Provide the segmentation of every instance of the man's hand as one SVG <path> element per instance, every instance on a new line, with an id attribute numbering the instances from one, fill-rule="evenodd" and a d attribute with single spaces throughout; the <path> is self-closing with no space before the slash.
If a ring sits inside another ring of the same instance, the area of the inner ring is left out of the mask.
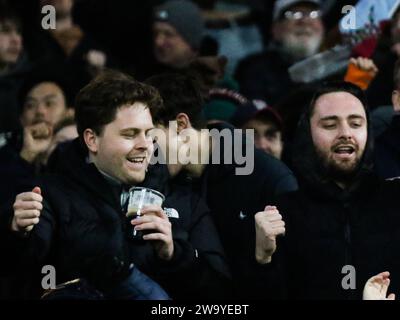
<path id="1" fill-rule="evenodd" d="M 172 258 L 174 250 L 174 246 L 172 236 L 172 229 L 171 224 L 168 217 L 165 213 L 160 206 L 149 206 L 142 209 L 141 214 L 143 215 L 131 221 L 132 225 L 134 225 L 136 230 L 147 231 L 152 231 L 152 232 L 143 236 L 143 240 L 155 240 L 154 245 L 157 253 L 160 258 L 168 261 Z"/>
<path id="2" fill-rule="evenodd" d="M 390 294 L 387 297 L 387 291 L 390 284 L 390 278 L 389 280 L 390 272 L 383 272 L 370 278 L 365 285 L 363 293 L 363 300 L 395 300 L 395 294 Z"/>
<path id="3" fill-rule="evenodd" d="M 47 151 L 50 146 L 52 139 L 52 126 L 44 122 L 43 122 L 28 126 L 24 128 L 23 142 L 23 146 L 19 155 L 28 162 L 31 163 L 36 159 L 38 155 L 43 153 Z"/>
<path id="4" fill-rule="evenodd" d="M 43 199 L 41 195 L 41 190 L 39 187 L 35 187 L 31 192 L 20 193 L 17 197 L 13 205 L 14 211 L 14 216 L 11 225 L 11 230 L 18 232 L 30 232 L 33 228 L 39 221 L 40 214 L 43 207 L 42 203 Z"/>
<path id="5" fill-rule="evenodd" d="M 378 72 L 378 69 L 373 60 L 371 59 L 360 57 L 356 58 L 352 58 L 350 59 L 350 63 L 354 64 L 357 68 L 363 71 L 370 73 L 372 77 L 375 77 Z"/>
<path id="6" fill-rule="evenodd" d="M 257 262 L 261 264 L 271 263 L 271 258 L 276 249 L 276 236 L 285 234 L 285 224 L 279 212 L 275 206 L 266 206 L 264 212 L 258 212 L 255 216 L 256 242 L 256 247 L 255 254 Z"/>

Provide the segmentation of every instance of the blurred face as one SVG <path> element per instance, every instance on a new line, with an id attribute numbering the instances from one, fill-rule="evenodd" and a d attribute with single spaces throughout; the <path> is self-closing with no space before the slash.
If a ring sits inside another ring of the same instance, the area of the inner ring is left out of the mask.
<path id="1" fill-rule="evenodd" d="M 42 122 L 45 122 L 53 126 L 65 117 L 67 113 L 67 108 L 63 92 L 59 86 L 54 83 L 48 82 L 44 82 L 35 86 L 29 91 L 24 104 L 21 119 L 21 123 L 23 127 Z"/>
<path id="2" fill-rule="evenodd" d="M 178 156 L 179 154 L 179 150 L 188 150 L 188 148 L 181 137 L 178 132 L 177 123 L 174 121 L 170 123 L 170 127 L 167 127 L 160 125 L 157 126 L 159 133 L 156 138 L 157 144 L 160 150 L 164 156 L 171 176 L 175 176 L 183 169 L 184 165 L 180 163 Z"/>
<path id="3" fill-rule="evenodd" d="M 156 139 L 159 149 L 164 156 L 171 176 L 175 176 L 183 169 L 195 176 L 199 176 L 201 173 L 200 167 L 209 159 L 209 138 L 208 133 L 202 132 L 197 130 L 192 127 L 187 127 L 183 129 L 179 125 L 177 121 L 170 121 L 168 127 L 159 125 L 153 134 Z"/>
<path id="4" fill-rule="evenodd" d="M 313 6 L 304 4 L 294 6 L 286 10 L 282 19 L 274 24 L 273 31 L 274 38 L 281 43 L 285 51 L 292 54 L 295 58 L 300 59 L 308 57 L 318 52 L 320 46 L 323 38 L 324 28 L 321 17 L 320 11 Z"/>
<path id="5" fill-rule="evenodd" d="M 367 125 L 366 114 L 361 101 L 351 94 L 344 92 L 335 92 L 323 95 L 317 99 L 311 119 L 311 131 L 312 137 L 317 153 L 323 162 L 325 167 L 336 177 L 345 177 L 351 175 L 358 166 L 363 155 L 367 140 Z"/>
<path id="6" fill-rule="evenodd" d="M 15 24 L 11 21 L 0 22 L 0 65 L 8 65 L 16 63 L 20 54 L 22 50 L 22 38 L 20 32 Z"/>
<path id="7" fill-rule="evenodd" d="M 94 146 L 90 148 L 91 154 L 91 158 L 98 169 L 121 182 L 132 185 L 142 182 L 145 177 L 145 173 L 153 151 L 153 140 L 150 133 L 153 128 L 152 118 L 149 109 L 143 104 L 138 102 L 132 105 L 124 106 L 118 109 L 114 121 L 104 126 L 102 133 L 96 137 Z"/>
<path id="8" fill-rule="evenodd" d="M 249 121 L 245 124 L 244 129 L 254 129 L 254 141 L 256 148 L 260 149 L 269 154 L 279 159 L 280 159 L 282 154 L 283 144 L 282 140 L 281 133 L 272 122 L 266 122 L 254 119 Z"/>
<path id="9" fill-rule="evenodd" d="M 169 24 L 165 22 L 155 22 L 153 26 L 153 36 L 154 54 L 157 61 L 161 63 L 172 67 L 179 68 L 185 67 L 187 65 L 193 60 L 196 55 L 196 53 L 189 45 L 181 36 L 174 27 Z"/>

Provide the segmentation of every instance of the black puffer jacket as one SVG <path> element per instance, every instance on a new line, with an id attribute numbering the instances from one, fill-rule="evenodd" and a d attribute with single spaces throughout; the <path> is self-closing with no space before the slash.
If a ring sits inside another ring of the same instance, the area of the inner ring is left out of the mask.
<path id="1" fill-rule="evenodd" d="M 309 120 L 305 116 L 300 120 L 294 152 L 294 163 L 299 181 L 299 190 L 280 197 L 277 205 L 286 223 L 286 237 L 278 239 L 278 251 L 274 254 L 272 264 L 264 266 L 265 271 L 280 276 L 275 288 L 270 288 L 269 292 L 276 297 L 296 299 L 361 299 L 364 285 L 369 278 L 383 271 L 391 271 L 391 292 L 398 292 L 400 288 L 400 205 L 398 198 L 400 194 L 400 184 L 394 181 L 390 182 L 380 180 L 371 172 L 372 140 L 368 141 L 362 161 L 353 179 L 353 183 L 346 189 L 339 188 L 329 177 L 317 160 L 310 132 Z M 356 286 L 345 291 L 342 284 L 352 284 L 348 277 L 349 273 L 343 268 L 351 265 L 356 274 L 352 274 Z"/>
<path id="2" fill-rule="evenodd" d="M 130 241 L 127 235 L 131 230 L 121 209 L 119 191 L 106 181 L 93 164 L 87 164 L 85 160 L 87 154 L 76 140 L 65 148 L 63 156 L 58 158 L 58 164 L 52 168 L 58 173 L 44 178 L 41 185 L 44 205 L 39 222 L 26 239 L 16 237 L 9 231 L 2 239 L 11 246 L 14 252 L 18 252 L 16 266 L 20 270 L 37 270 L 46 264 L 54 265 L 57 272 L 57 283 L 81 277 L 86 278 L 99 289 L 106 290 L 112 287 L 127 276 L 129 266 L 132 262 L 142 271 L 167 287 L 174 282 L 172 293 L 179 297 L 190 291 L 201 295 L 198 280 L 205 281 L 198 276 L 207 274 L 204 269 L 209 267 L 204 258 L 208 255 L 219 256 L 220 262 L 219 269 L 215 272 L 221 278 L 226 277 L 222 254 L 217 245 L 208 251 L 203 251 L 202 248 L 207 248 L 207 237 L 196 255 L 196 248 L 189 242 L 191 234 L 189 230 L 196 227 L 203 218 L 205 208 L 198 203 L 189 205 L 198 206 L 193 220 L 182 226 L 173 221 L 174 255 L 171 261 L 165 262 L 158 259 L 152 245 L 148 242 Z M 181 217 L 187 217 L 190 194 L 174 195 L 180 200 L 177 209 Z M 175 200 L 167 196 L 166 205 L 172 207 Z M 36 277 L 41 276 L 33 271 L 27 276 Z M 208 281 L 202 287 L 207 287 Z"/>

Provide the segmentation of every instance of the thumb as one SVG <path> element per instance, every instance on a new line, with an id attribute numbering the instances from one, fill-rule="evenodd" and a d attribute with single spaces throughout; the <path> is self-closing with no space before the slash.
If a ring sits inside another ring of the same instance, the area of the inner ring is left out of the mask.
<path id="1" fill-rule="evenodd" d="M 395 300 L 395 294 L 390 294 L 387 298 L 387 300 Z"/>
<path id="2" fill-rule="evenodd" d="M 32 192 L 37 193 L 37 194 L 41 195 L 41 188 L 36 186 L 36 187 L 33 188 Z"/>

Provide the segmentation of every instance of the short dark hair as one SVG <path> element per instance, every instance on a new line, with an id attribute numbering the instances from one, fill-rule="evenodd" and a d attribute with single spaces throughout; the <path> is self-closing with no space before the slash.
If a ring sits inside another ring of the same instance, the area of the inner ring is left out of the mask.
<path id="1" fill-rule="evenodd" d="M 22 114 L 24 108 L 24 104 L 26 100 L 28 94 L 33 88 L 42 83 L 48 82 L 56 84 L 60 88 L 62 92 L 64 97 L 65 107 L 69 108 L 73 107 L 73 97 L 74 95 L 71 83 L 65 75 L 64 78 L 62 72 L 58 70 L 54 71 L 46 70 L 38 68 L 31 72 L 24 80 L 18 92 L 18 103 Z"/>
<path id="2" fill-rule="evenodd" d="M 164 102 L 164 109 L 155 120 L 156 124 L 161 124 L 167 126 L 169 121 L 175 120 L 177 115 L 180 113 L 186 113 L 188 116 L 193 127 L 198 130 L 206 127 L 206 123 L 203 110 L 204 100 L 199 79 L 192 73 L 188 72 L 181 72 L 179 73 L 167 73 L 154 76 L 146 80 L 145 82 L 157 88 Z"/>
<path id="3" fill-rule="evenodd" d="M 100 75 L 79 91 L 75 101 L 75 117 L 78 132 L 81 142 L 83 142 L 83 131 L 89 128 L 93 130 L 96 134 L 100 135 L 105 125 L 111 123 L 115 118 L 117 110 L 123 106 L 140 102 L 147 106 L 152 116 L 156 116 L 162 108 L 162 100 L 157 90 L 152 86 L 139 82 L 128 76 L 118 72 L 113 72 Z"/>
<path id="4" fill-rule="evenodd" d="M 317 87 L 310 104 L 306 110 L 306 114 L 310 119 L 313 114 L 316 102 L 321 96 L 327 94 L 337 92 L 346 92 L 354 96 L 360 100 L 365 110 L 367 111 L 368 107 L 366 96 L 363 90 L 359 87 L 349 82 L 341 81 L 328 81 L 323 83 Z"/>
<path id="5" fill-rule="evenodd" d="M 400 59 L 398 59 L 395 64 L 394 68 L 393 77 L 394 89 L 398 90 L 399 88 L 400 90 Z"/>

